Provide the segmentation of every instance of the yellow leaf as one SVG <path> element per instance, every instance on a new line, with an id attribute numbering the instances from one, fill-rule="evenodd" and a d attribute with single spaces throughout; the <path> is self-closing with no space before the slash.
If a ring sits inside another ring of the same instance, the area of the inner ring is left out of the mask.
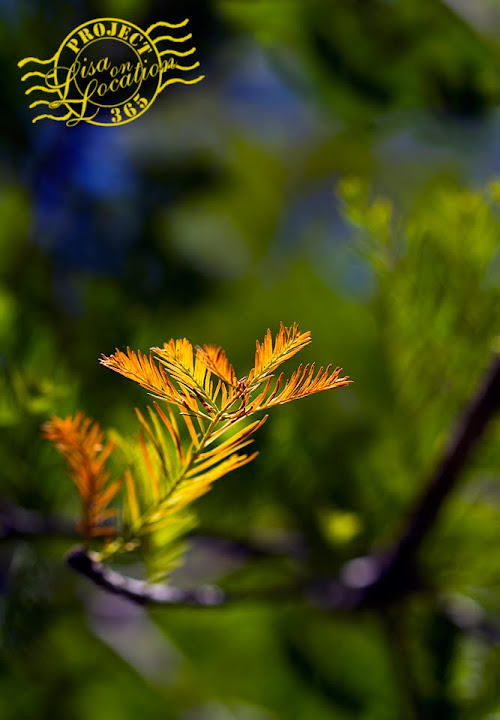
<path id="1" fill-rule="evenodd" d="M 251 386 L 261 382 L 271 374 L 277 367 L 290 358 L 311 342 L 309 331 L 302 333 L 299 330 L 298 325 L 294 324 L 289 328 L 280 323 L 280 328 L 273 343 L 271 332 L 269 328 L 262 344 L 257 341 L 256 345 L 255 364 L 248 377 L 248 384 Z"/>
<path id="2" fill-rule="evenodd" d="M 125 470 L 125 481 L 127 492 L 127 498 L 131 524 L 133 528 L 140 524 L 140 510 L 135 489 L 134 481 L 130 469 Z"/>

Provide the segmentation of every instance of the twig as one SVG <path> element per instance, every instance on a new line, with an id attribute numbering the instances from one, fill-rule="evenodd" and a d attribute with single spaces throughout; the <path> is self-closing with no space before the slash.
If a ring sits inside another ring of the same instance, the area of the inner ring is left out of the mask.
<path id="1" fill-rule="evenodd" d="M 382 562 L 377 578 L 365 589 L 364 604 L 385 604 L 389 598 L 405 593 L 411 590 L 415 581 L 414 566 L 417 554 L 430 529 L 432 528 L 445 501 L 456 484 L 479 439 L 496 413 L 500 412 L 500 357 L 496 357 L 478 390 L 465 412 L 461 422 L 449 443 L 435 473 L 424 490 L 398 543 Z"/>
<path id="2" fill-rule="evenodd" d="M 12 539 L 33 539 L 49 537 L 74 540 L 80 537 L 72 520 L 56 515 L 46 515 L 34 510 L 29 510 L 17 505 L 9 503 L 0 503 L 0 542 Z M 211 534 L 208 529 L 197 528 L 189 537 L 197 544 L 213 545 L 213 547 L 228 555 L 240 559 L 257 559 L 261 558 L 286 556 L 300 559 L 304 553 L 304 544 L 302 538 L 291 534 L 275 540 L 262 539 L 258 538 L 250 539 Z"/>
<path id="3" fill-rule="evenodd" d="M 69 553 L 66 558 L 67 563 L 73 570 L 89 579 L 96 585 L 112 593 L 126 598 L 137 604 L 193 605 L 203 607 L 215 607 L 227 602 L 228 597 L 221 589 L 211 586 L 203 586 L 190 590 L 186 590 L 166 585 L 154 584 L 121 575 L 94 559 L 81 548 L 76 548 Z"/>
<path id="4" fill-rule="evenodd" d="M 303 537 L 299 533 L 288 532 L 275 538 L 255 537 L 251 539 L 227 535 L 223 535 L 218 532 L 214 534 L 208 529 L 198 528 L 188 537 L 193 541 L 213 548 L 237 559 L 262 559 L 274 557 L 288 557 L 302 562 L 306 554 L 306 545 Z"/>
<path id="5" fill-rule="evenodd" d="M 78 535 L 72 522 L 56 515 L 44 515 L 36 511 L 27 509 L 11 504 L 2 504 L 0 508 L 0 541 L 18 538 L 29 538 L 47 537 L 75 539 Z"/>
<path id="6" fill-rule="evenodd" d="M 192 589 L 184 589 L 164 584 L 155 584 L 122 575 L 96 560 L 92 555 L 81 548 L 77 548 L 69 552 L 66 558 L 67 563 L 73 570 L 90 580 L 96 585 L 112 593 L 126 598 L 139 605 L 157 604 L 177 606 L 193 606 L 207 608 L 211 608 L 237 601 L 255 600 L 264 601 L 275 599 L 286 601 L 302 597 L 302 591 L 300 585 L 236 593 L 228 593 L 215 586 L 205 585 Z"/>

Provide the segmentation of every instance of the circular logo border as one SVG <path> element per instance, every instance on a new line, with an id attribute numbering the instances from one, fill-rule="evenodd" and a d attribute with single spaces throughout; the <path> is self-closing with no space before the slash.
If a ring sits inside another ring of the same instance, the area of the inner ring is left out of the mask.
<path id="1" fill-rule="evenodd" d="M 105 127 L 115 127 L 126 124 L 135 120 L 147 111 L 154 102 L 160 91 L 162 78 L 162 62 L 158 50 L 153 41 L 142 29 L 133 23 L 127 20 L 118 20 L 115 18 L 97 18 L 90 21 L 86 21 L 76 28 L 71 31 L 64 39 L 54 57 L 54 65 L 56 75 L 59 61 L 61 54 L 71 38 L 84 28 L 99 23 L 109 22 L 120 23 L 128 26 L 145 38 L 154 51 L 159 67 L 157 87 L 152 97 L 148 101 L 146 106 L 139 110 L 131 117 L 124 120 L 113 122 L 99 122 L 93 119 L 85 119 L 90 124 Z M 127 43 L 125 39 L 111 36 L 107 36 L 103 38 L 98 37 L 94 40 L 108 39 L 123 42 L 137 52 L 133 46 Z M 79 117 L 77 112 L 71 108 L 69 108 L 71 112 L 75 117 Z M 121 108 L 122 102 L 118 105 L 114 106 L 104 106 L 110 108 L 114 107 Z M 97 104 L 96 107 L 102 107 Z"/>

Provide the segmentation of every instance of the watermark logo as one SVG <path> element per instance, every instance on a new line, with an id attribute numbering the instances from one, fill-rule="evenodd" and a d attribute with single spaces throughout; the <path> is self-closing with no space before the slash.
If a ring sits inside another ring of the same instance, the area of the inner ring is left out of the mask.
<path id="1" fill-rule="evenodd" d="M 135 120 L 147 110 L 166 87 L 175 83 L 196 84 L 205 77 L 199 74 L 199 62 L 194 61 L 195 46 L 184 50 L 184 43 L 191 46 L 192 34 L 184 32 L 189 20 L 176 24 L 157 22 L 144 31 L 132 23 L 120 19 L 102 18 L 81 24 L 66 37 L 53 57 L 47 60 L 30 57 L 25 58 L 17 64 L 21 69 L 28 65 L 30 69 L 21 79 L 32 83 L 25 94 L 38 97 L 30 104 L 30 108 L 43 107 L 46 111 L 33 118 L 32 123 L 45 119 L 65 122 L 68 127 L 82 122 L 103 126 L 121 125 Z"/>

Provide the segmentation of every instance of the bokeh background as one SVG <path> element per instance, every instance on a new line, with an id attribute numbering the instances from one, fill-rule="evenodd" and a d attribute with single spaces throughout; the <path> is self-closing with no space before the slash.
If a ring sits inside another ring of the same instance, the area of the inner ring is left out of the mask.
<path id="1" fill-rule="evenodd" d="M 207 541 L 195 541 L 175 581 L 185 585 L 221 580 L 250 588 L 274 586 L 304 572 L 317 577 L 335 576 L 346 562 L 397 540 L 414 500 L 431 474 L 456 420 L 500 344 L 500 4 L 495 0 L 406 0 L 268 0 L 47 2 L 2 0 L 0 7 L 0 426 L 1 503 L 64 518 L 77 517 L 77 499 L 58 456 L 41 438 L 40 426 L 53 412 L 63 416 L 81 409 L 107 427 L 133 434 L 137 429 L 133 407 L 148 405 L 143 391 L 98 365 L 99 354 L 128 346 L 145 350 L 175 336 L 223 345 L 241 375 L 252 365 L 255 339 L 284 322 L 312 330 L 313 343 L 302 358 L 342 366 L 355 385 L 276 409 L 257 437 L 258 460 L 221 481 L 197 506 L 203 534 L 250 541 L 279 550 L 293 543 L 296 557 L 233 557 Z M 249 603 L 222 609 L 140 609 L 101 592 L 64 567 L 69 538 L 11 537 L 0 542 L 0 719 L 141 720 L 389 720 L 401 718 L 500 718 L 500 429 L 497 422 L 488 432 L 425 544 L 418 561 L 427 588 L 378 613 L 328 614 L 296 601 Z M 50 57 L 68 31 L 85 20 L 104 16 L 123 17 L 143 27 L 163 18 L 176 23 L 188 16 L 205 79 L 196 86 L 172 86 L 139 121 L 114 129 L 43 121 L 33 126 L 16 62 L 25 56 Z"/>

